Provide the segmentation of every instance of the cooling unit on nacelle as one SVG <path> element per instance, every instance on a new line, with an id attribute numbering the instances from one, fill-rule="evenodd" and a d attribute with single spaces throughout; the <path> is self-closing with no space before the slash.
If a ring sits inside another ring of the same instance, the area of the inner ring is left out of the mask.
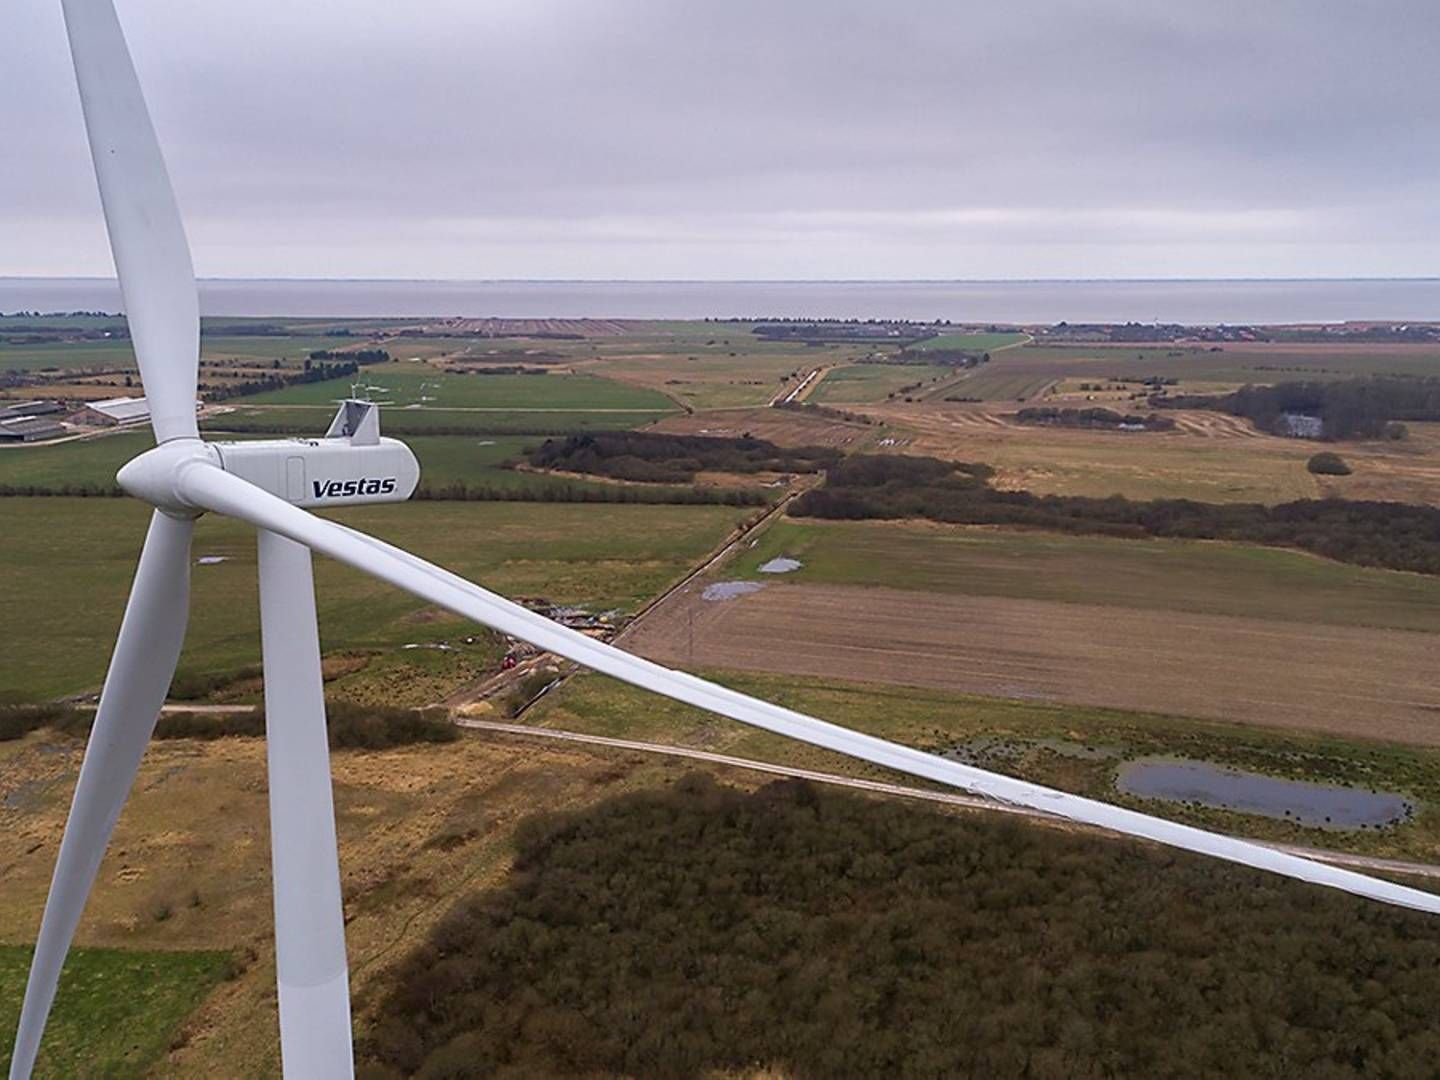
<path id="1" fill-rule="evenodd" d="M 379 407 L 370 401 L 344 400 L 324 437 L 209 443 L 223 469 L 299 507 L 317 507 L 405 501 L 417 487 L 420 466 L 406 443 L 379 435 Z"/>

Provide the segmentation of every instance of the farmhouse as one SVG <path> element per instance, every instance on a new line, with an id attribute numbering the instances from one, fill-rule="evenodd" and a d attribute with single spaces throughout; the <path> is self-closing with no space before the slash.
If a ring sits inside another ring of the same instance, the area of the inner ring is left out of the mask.
<path id="1" fill-rule="evenodd" d="M 23 416 L 18 418 L 0 419 L 0 443 L 33 442 L 54 438 L 67 434 L 67 429 L 56 420 L 45 417 L 33 417 Z"/>
<path id="2" fill-rule="evenodd" d="M 144 397 L 118 397 L 88 402 L 68 418 L 73 422 L 89 426 L 124 426 L 144 422 L 149 419 L 148 403 Z"/>
<path id="3" fill-rule="evenodd" d="M 1317 439 L 1322 437 L 1323 431 L 1323 420 L 1319 417 L 1312 416 L 1305 414 L 1287 412 L 1281 414 L 1279 428 L 1281 434 L 1296 438 Z"/>

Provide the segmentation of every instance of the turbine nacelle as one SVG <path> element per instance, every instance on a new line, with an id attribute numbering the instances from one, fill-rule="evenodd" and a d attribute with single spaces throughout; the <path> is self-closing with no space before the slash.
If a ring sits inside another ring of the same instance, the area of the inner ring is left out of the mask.
<path id="1" fill-rule="evenodd" d="M 311 508 L 406 501 L 414 492 L 419 480 L 419 465 L 411 449 L 401 441 L 379 436 L 379 407 L 369 401 L 349 400 L 342 403 L 325 437 L 209 442 L 187 438 L 169 440 L 127 463 L 117 474 L 117 481 L 127 493 L 173 515 L 193 517 L 203 510 L 184 497 L 180 482 L 181 474 L 196 463 L 216 466 L 293 505 Z"/>

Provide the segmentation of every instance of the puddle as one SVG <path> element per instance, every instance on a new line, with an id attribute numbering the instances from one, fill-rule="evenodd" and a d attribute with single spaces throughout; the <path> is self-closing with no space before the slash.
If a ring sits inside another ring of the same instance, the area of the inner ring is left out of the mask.
<path id="1" fill-rule="evenodd" d="M 1310 826 L 1336 828 L 1379 827 L 1396 824 L 1409 818 L 1414 810 L 1410 802 L 1400 795 L 1320 783 L 1286 780 L 1191 760 L 1154 758 L 1131 762 L 1120 769 L 1115 784 L 1120 791 L 1130 794 L 1179 802 L 1197 802 L 1203 805 L 1295 821 Z"/>
<path id="2" fill-rule="evenodd" d="M 229 557 L 221 556 L 202 556 L 196 559 L 197 565 L 213 565 L 223 563 L 227 561 Z"/>
<path id="3" fill-rule="evenodd" d="M 701 594 L 703 600 L 710 601 L 720 601 L 733 599 L 756 592 L 764 588 L 764 583 L 743 581 L 727 581 L 714 583 L 706 587 Z"/>
<path id="4" fill-rule="evenodd" d="M 782 556 L 771 559 L 758 567 L 759 572 L 769 574 L 779 574 L 788 573 L 802 568 L 804 564 L 799 560 L 786 556 Z"/>

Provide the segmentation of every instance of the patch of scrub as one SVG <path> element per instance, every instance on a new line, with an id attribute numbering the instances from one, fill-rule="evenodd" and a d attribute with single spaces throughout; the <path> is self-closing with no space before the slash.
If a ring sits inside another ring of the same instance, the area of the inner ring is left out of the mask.
<path id="1" fill-rule="evenodd" d="M 714 583 L 705 587 L 701 595 L 703 600 L 710 601 L 721 601 L 733 599 L 756 592 L 765 587 L 763 583 L 740 581 L 727 581 Z"/>
<path id="2" fill-rule="evenodd" d="M 758 567 L 759 572 L 769 574 L 779 574 L 788 573 L 802 568 L 804 564 L 799 560 L 786 556 L 779 556 L 764 563 Z"/>
<path id="3" fill-rule="evenodd" d="M 1145 758 L 1128 763 L 1118 771 L 1116 789 L 1128 794 L 1174 802 L 1191 803 L 1294 821 L 1307 826 L 1326 828 L 1377 828 L 1398 824 L 1410 818 L 1414 808 L 1410 802 L 1398 794 L 1321 783 L 1287 780 L 1192 760 L 1169 758 Z"/>
<path id="4" fill-rule="evenodd" d="M 1123 751 L 1118 747 L 1096 744 L 1089 744 L 1074 740 L 1052 737 L 1037 739 L 1022 739 L 993 736 L 978 736 L 940 752 L 940 756 L 966 764 L 984 767 L 1007 763 L 1017 763 L 1033 750 L 1047 751 L 1062 757 L 1079 760 L 1097 761 L 1120 757 Z"/>

